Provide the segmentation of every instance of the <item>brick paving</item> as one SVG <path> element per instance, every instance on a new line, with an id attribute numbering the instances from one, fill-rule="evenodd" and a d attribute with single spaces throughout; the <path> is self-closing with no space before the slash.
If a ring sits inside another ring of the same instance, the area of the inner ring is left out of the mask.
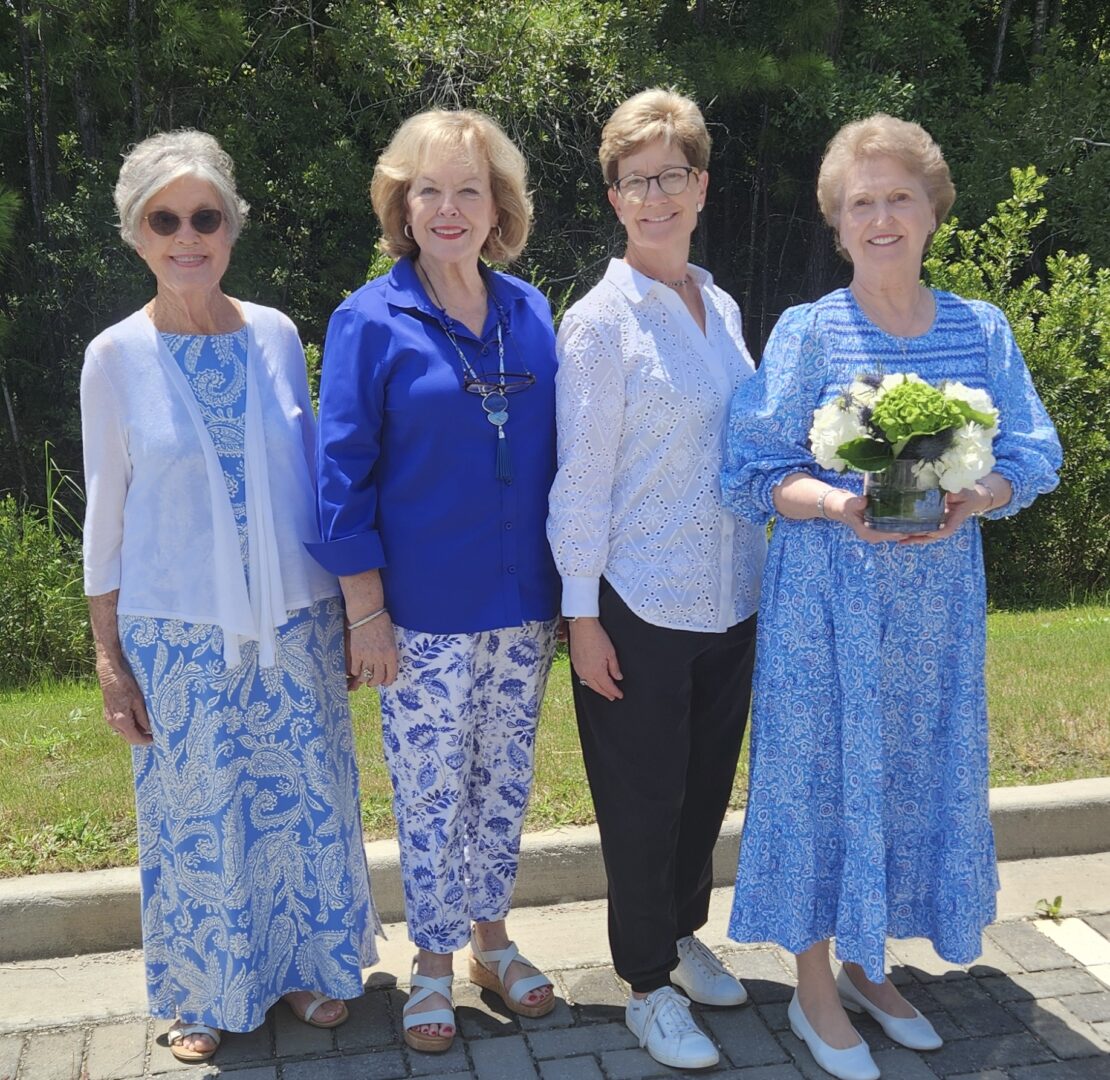
<path id="1" fill-rule="evenodd" d="M 351 1004 L 352 1020 L 334 1031 L 312 1029 L 294 1021 L 286 1008 L 276 1006 L 263 1027 L 247 1035 L 227 1035 L 213 1064 L 188 1067 L 175 1062 L 165 1045 L 166 1023 L 138 1017 L 0 1035 L 0 1080 L 145 1080 L 156 1077 L 228 1076 L 232 1080 L 555 1080 L 638 1080 L 700 1074 L 719 1080 L 822 1080 L 826 1077 L 788 1027 L 785 1007 L 792 991 L 791 958 L 774 947 L 722 950 L 748 987 L 752 1003 L 738 1009 L 693 1009 L 722 1052 L 717 1068 L 686 1074 L 656 1064 L 622 1023 L 625 990 L 610 967 L 593 966 L 551 971 L 560 1000 L 552 1014 L 539 1020 L 517 1019 L 495 998 L 458 979 L 455 987 L 460 1035 L 449 1053 L 436 1056 L 410 1052 L 400 1037 L 400 1012 L 406 995 L 387 976 L 376 974 L 365 997 Z M 983 958 L 966 969 L 943 963 L 920 941 L 892 945 L 893 976 L 909 999 L 931 1019 L 947 1042 L 934 1053 L 915 1053 L 893 1044 L 869 1018 L 855 1019 L 886 1080 L 1110 1080 L 1110 987 L 1029 922 L 1010 922 L 989 929 Z M 1110 914 L 1085 918 L 1085 926 L 1110 942 Z"/>

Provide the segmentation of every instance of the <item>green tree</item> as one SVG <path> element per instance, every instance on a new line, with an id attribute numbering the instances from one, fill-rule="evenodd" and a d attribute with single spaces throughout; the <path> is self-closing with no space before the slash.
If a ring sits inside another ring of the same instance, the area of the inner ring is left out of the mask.
<path id="1" fill-rule="evenodd" d="M 999 204 L 994 215 L 977 229 L 961 229 L 955 220 L 939 228 L 924 269 L 931 285 L 994 303 L 1006 314 L 1039 392 L 1058 429 L 1065 453 L 1060 487 L 1023 515 L 988 524 L 984 534 L 994 601 L 1019 604 L 1057 598 L 1070 592 L 1104 592 L 1110 585 L 1110 268 L 1093 269 L 1089 256 L 1057 252 L 1046 259 L 1046 281 L 1024 270 L 1037 230 L 1047 216 L 1043 201 L 1047 180 L 1032 167 L 1011 170 L 1013 193 Z"/>

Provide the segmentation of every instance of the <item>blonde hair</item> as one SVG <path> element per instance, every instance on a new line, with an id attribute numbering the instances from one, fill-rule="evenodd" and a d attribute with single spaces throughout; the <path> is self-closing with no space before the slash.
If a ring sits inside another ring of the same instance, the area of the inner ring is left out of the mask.
<path id="1" fill-rule="evenodd" d="M 661 88 L 653 88 L 638 93 L 618 106 L 604 126 L 599 151 L 599 158 L 606 185 L 616 181 L 620 160 L 659 139 L 678 146 L 689 164 L 703 171 L 708 165 L 712 141 L 700 110 L 692 100 L 674 91 Z"/>
<path id="2" fill-rule="evenodd" d="M 839 241 L 839 221 L 848 171 L 862 158 L 892 156 L 920 176 L 939 225 L 949 213 L 956 197 L 956 191 L 940 147 L 922 126 L 878 112 L 867 118 L 844 125 L 828 143 L 820 168 L 817 186 L 818 203 L 825 220 L 834 231 L 838 251 L 848 258 Z"/>
<path id="3" fill-rule="evenodd" d="M 489 169 L 493 201 L 497 211 L 499 225 L 489 232 L 480 252 L 484 260 L 507 263 L 518 256 L 526 244 L 531 227 L 533 208 L 527 185 L 527 167 L 524 157 L 492 117 L 478 111 L 433 109 L 411 117 L 402 124 L 376 162 L 370 189 L 372 205 L 383 231 L 378 247 L 393 259 L 415 254 L 420 247 L 405 234 L 407 189 L 429 157 L 461 153 L 476 164 L 484 161 Z"/>
<path id="4" fill-rule="evenodd" d="M 118 215 L 121 238 L 132 248 L 136 248 L 144 209 L 156 194 L 171 183 L 186 176 L 194 176 L 211 184 L 218 197 L 232 244 L 237 239 L 249 210 L 249 206 L 237 193 L 232 159 L 212 135 L 193 129 L 181 129 L 154 135 L 135 145 L 125 156 L 114 192 L 114 200 Z"/>

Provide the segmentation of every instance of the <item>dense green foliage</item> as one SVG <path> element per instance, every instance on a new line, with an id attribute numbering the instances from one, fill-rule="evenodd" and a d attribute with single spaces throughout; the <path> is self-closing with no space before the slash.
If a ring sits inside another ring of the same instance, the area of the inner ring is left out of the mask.
<path id="1" fill-rule="evenodd" d="M 92 653 L 81 580 L 79 543 L 55 529 L 47 515 L 21 509 L 11 495 L 0 498 L 0 602 L 0 688 L 26 685 L 43 679 L 66 678 L 88 674 L 92 669 Z"/>
<path id="2" fill-rule="evenodd" d="M 1110 268 L 1093 269 L 1088 255 L 1047 255 L 1044 278 L 1019 272 L 1029 259 L 1034 234 L 1046 216 L 1041 202 L 1046 181 L 1031 168 L 1013 170 L 1013 193 L 978 230 L 961 229 L 955 220 L 940 227 L 925 268 L 931 285 L 999 305 L 1008 318 L 1040 394 L 1057 427 L 1066 454 L 1059 488 L 1022 516 L 989 524 L 984 532 L 995 595 L 1026 603 L 1065 595 L 1085 584 L 1110 582 Z"/>
<path id="3" fill-rule="evenodd" d="M 1105 522 L 1106 478 L 1091 466 L 1097 430 L 1107 426 L 1105 395 L 1084 413 L 1071 394 L 1076 385 L 1093 395 L 1104 372 L 1105 284 L 1097 268 L 1110 266 L 1105 207 L 1110 167 L 1104 124 L 1110 109 L 1110 8 L 1100 0 L 932 0 L 910 6 L 862 0 L 530 0 L 475 5 L 471 0 L 309 0 L 297 5 L 240 0 L 6 0 L 0 13 L 0 489 L 41 504 L 36 450 L 49 438 L 64 469 L 80 468 L 77 379 L 85 342 L 150 296 L 149 275 L 114 232 L 111 193 L 123 151 L 151 131 L 193 124 L 217 135 L 237 161 L 241 191 L 254 208 L 229 272 L 228 291 L 287 310 L 316 347 L 336 301 L 365 278 L 376 236 L 366 191 L 375 158 L 401 118 L 432 104 L 475 105 L 497 115 L 528 155 L 535 188 L 537 227 L 518 272 L 543 283 L 558 305 L 593 284 L 620 239 L 604 199 L 595 157 L 601 123 L 618 100 L 646 85 L 670 82 L 702 102 L 715 139 L 709 200 L 695 255 L 740 302 L 756 354 L 784 306 L 823 294 L 848 276 L 815 207 L 814 178 L 823 145 L 843 121 L 881 108 L 923 122 L 945 146 L 960 194 L 956 210 L 974 231 L 1010 193 L 1010 168 L 1035 165 L 1044 180 L 1045 207 L 1003 265 L 995 261 L 987 235 L 966 248 L 962 232 L 941 237 L 958 290 L 981 269 L 987 293 L 1011 313 L 1069 443 L 1068 492 L 1053 505 L 1093 505 Z M 1028 514 L 1003 529 L 1011 558 L 992 562 L 996 600 L 1021 601 L 1026 589 L 1014 567 L 1031 564 L 1045 538 L 1072 549 L 1066 580 L 1079 591 L 1107 587 L 1105 551 L 1092 553 L 1090 529 L 1062 538 L 1086 519 L 1070 511 Z"/>

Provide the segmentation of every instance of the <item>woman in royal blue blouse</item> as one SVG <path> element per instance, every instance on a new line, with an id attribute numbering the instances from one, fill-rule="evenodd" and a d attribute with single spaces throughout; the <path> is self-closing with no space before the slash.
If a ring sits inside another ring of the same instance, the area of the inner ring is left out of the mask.
<path id="1" fill-rule="evenodd" d="M 309 546 L 322 565 L 339 575 L 350 623 L 350 682 L 379 687 L 386 758 L 393 784 L 409 935 L 419 948 L 403 1022 L 405 1039 L 414 1049 L 436 1052 L 449 1048 L 455 1029 L 451 1005 L 452 953 L 471 942 L 470 976 L 523 1016 L 542 1016 L 554 1006 L 553 987 L 510 944 L 505 926 L 516 874 L 520 832 L 532 781 L 535 726 L 554 647 L 558 581 L 546 540 L 547 493 L 555 473 L 554 337 L 549 306 L 538 290 L 479 261 L 508 262 L 523 250 L 532 220 L 524 159 L 493 120 L 478 112 L 433 110 L 403 123 L 376 165 L 371 194 L 385 252 L 399 259 L 391 271 L 355 291 L 333 314 L 326 339 L 321 382 L 318 455 L 321 544 Z"/>

